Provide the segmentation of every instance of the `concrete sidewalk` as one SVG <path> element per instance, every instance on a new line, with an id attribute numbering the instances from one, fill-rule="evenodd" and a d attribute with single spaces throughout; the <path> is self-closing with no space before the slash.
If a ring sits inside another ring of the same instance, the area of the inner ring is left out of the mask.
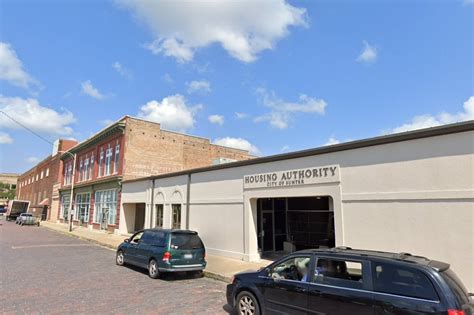
<path id="1" fill-rule="evenodd" d="M 211 255 L 206 255 L 207 265 L 204 274 L 208 277 L 228 282 L 234 274 L 242 271 L 255 270 L 267 265 L 272 262 L 267 260 L 262 260 L 259 262 L 247 262 L 224 257 Z M 99 231 L 91 230 L 87 228 L 79 227 L 73 227 L 73 231 L 69 233 L 67 224 L 54 223 L 45 221 L 41 221 L 41 226 L 39 227 L 45 228 L 70 236 L 90 241 L 102 246 L 115 250 L 119 244 L 123 242 L 126 236 Z"/>

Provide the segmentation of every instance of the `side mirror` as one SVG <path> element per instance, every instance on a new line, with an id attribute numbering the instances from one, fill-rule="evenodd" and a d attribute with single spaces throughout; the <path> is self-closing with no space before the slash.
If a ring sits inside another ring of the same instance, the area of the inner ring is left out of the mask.
<path id="1" fill-rule="evenodd" d="M 124 242 L 128 243 L 130 241 L 127 237 L 124 241 Z"/>

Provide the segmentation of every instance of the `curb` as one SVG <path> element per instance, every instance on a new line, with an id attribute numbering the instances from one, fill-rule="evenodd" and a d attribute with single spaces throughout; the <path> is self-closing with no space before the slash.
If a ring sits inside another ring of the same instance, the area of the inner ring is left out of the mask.
<path id="1" fill-rule="evenodd" d="M 91 242 L 102 247 L 106 247 L 108 249 L 114 250 L 114 252 L 117 248 L 116 247 L 109 244 L 103 243 L 99 241 L 85 237 L 73 234 L 71 232 L 58 230 L 44 225 L 39 226 L 48 230 L 59 233 L 63 235 L 82 240 L 86 241 Z M 215 273 L 204 270 L 203 275 L 208 278 L 220 281 L 227 283 L 231 283 L 231 278 Z"/>

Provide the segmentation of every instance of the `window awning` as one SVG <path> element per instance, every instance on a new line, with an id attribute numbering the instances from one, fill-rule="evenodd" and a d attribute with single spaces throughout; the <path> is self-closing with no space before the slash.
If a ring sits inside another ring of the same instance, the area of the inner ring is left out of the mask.
<path id="1" fill-rule="evenodd" d="M 48 206 L 49 204 L 49 198 L 47 198 L 43 199 L 39 204 L 40 205 L 46 206 L 44 205 Z"/>

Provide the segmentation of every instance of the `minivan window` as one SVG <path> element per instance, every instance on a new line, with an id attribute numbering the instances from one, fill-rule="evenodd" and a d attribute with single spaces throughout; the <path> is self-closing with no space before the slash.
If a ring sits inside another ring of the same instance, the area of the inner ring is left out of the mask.
<path id="1" fill-rule="evenodd" d="M 329 259 L 325 258 L 319 258 L 316 265 L 313 282 L 318 283 L 338 286 L 359 289 L 363 287 L 363 268 L 361 262 L 342 260 Z"/>
<path id="2" fill-rule="evenodd" d="M 183 233 L 172 233 L 171 238 L 171 248 L 174 249 L 183 249 L 187 250 L 194 249 L 198 249 L 204 247 L 202 242 L 198 235 L 197 234 Z"/>
<path id="3" fill-rule="evenodd" d="M 155 231 L 151 233 L 150 233 L 148 238 L 146 242 L 150 244 L 162 247 L 165 247 L 166 245 L 166 233 L 164 232 L 159 232 Z"/>
<path id="4" fill-rule="evenodd" d="M 462 305 L 469 302 L 469 297 L 467 289 L 466 289 L 461 281 L 454 272 L 449 269 L 446 270 L 440 273 L 441 276 L 452 290 L 458 301 Z"/>
<path id="5" fill-rule="evenodd" d="M 137 233 L 132 237 L 130 242 L 133 243 L 138 243 L 140 240 L 143 234 L 143 231 Z"/>
<path id="6" fill-rule="evenodd" d="M 149 244 L 153 243 L 151 241 L 153 237 L 152 232 L 150 231 L 145 231 L 142 236 L 141 238 L 141 242 Z"/>
<path id="7" fill-rule="evenodd" d="M 374 285 L 374 291 L 379 292 L 422 299 L 429 300 L 438 301 L 439 299 L 434 287 L 428 277 L 421 271 L 414 269 L 397 266 L 387 263 L 373 263 Z"/>

